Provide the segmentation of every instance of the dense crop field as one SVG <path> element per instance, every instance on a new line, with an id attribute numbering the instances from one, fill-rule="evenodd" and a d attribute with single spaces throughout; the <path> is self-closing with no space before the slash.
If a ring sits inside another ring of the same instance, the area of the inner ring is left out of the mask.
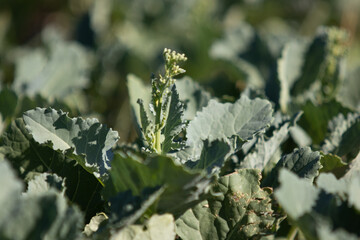
<path id="1" fill-rule="evenodd" d="M 359 30 L 360 2 L 356 0 L 305 1 L 285 0 L 246 0 L 242 1 L 198 0 L 167 1 L 145 0 L 126 0 L 32 1 L 1 0 L 0 8 L 0 239 L 52 239 L 112 240 L 143 239 L 156 240 L 179 239 L 185 240 L 290 239 L 360 239 L 360 51 Z"/>

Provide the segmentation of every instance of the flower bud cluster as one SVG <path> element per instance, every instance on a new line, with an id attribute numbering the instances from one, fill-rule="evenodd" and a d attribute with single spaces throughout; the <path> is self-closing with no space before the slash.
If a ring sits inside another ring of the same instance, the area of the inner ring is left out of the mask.
<path id="1" fill-rule="evenodd" d="M 185 70 L 181 68 L 180 67 L 178 64 L 180 62 L 186 61 L 187 59 L 187 57 L 183 54 L 178 53 L 167 48 L 165 48 L 163 53 L 165 60 L 165 78 L 171 78 L 174 76 L 181 74 L 185 72 Z"/>
<path id="2" fill-rule="evenodd" d="M 163 53 L 164 55 L 164 59 L 165 57 L 166 62 L 177 62 L 186 61 L 187 59 L 188 58 L 184 55 L 186 54 L 182 54 L 175 52 L 177 51 L 172 51 L 171 49 L 165 48 Z"/>

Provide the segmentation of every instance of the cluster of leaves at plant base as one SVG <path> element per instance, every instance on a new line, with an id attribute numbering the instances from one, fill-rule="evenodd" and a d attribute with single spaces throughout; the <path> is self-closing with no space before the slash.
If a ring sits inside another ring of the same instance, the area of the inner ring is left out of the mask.
<path id="1" fill-rule="evenodd" d="M 236 66 L 258 82 L 240 96 L 232 102 L 214 98 L 188 76 L 175 81 L 174 76 L 183 72 L 177 63 L 185 57 L 169 50 L 165 51 L 165 75 L 154 78 L 150 87 L 133 75 L 128 75 L 128 90 L 140 140 L 126 146 L 116 146 L 118 134 L 95 119 L 71 118 L 65 112 L 51 108 L 37 108 L 24 112 L 21 117 L 8 123 L 0 139 L 0 168 L 3 185 L 0 202 L 6 205 L 0 217 L 0 237 L 7 239 L 35 239 L 40 238 L 63 239 L 176 239 L 268 239 L 285 236 L 289 233 L 309 239 L 357 239 L 360 235 L 355 223 L 359 221 L 359 214 L 360 118 L 355 98 L 347 99 L 340 96 L 349 86 L 342 87 L 342 64 L 344 33 L 336 29 L 322 29 L 311 43 L 288 43 L 277 62 L 277 74 L 264 81 L 264 76 L 241 52 L 246 48 L 236 48 L 222 39 L 215 45 L 211 55 Z M 13 107 L 7 111 L 1 106 L 1 114 L 11 121 L 16 115 Z M 14 98 L 11 92 L 2 90 L 4 99 Z M 227 55 L 217 55 L 222 48 Z"/>

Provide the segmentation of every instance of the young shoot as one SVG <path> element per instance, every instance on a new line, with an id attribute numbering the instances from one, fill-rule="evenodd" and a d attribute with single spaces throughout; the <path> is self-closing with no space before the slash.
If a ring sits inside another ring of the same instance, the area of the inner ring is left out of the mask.
<path id="1" fill-rule="evenodd" d="M 184 69 L 180 68 L 179 63 L 187 60 L 184 54 L 178 53 L 169 49 L 165 48 L 163 54 L 165 61 L 165 70 L 164 75 L 160 74 L 157 78 L 153 77 L 151 82 L 152 90 L 151 102 L 149 106 L 150 111 L 154 117 L 152 121 L 147 116 L 142 99 L 137 100 L 140 106 L 141 124 L 145 140 L 148 146 L 148 151 L 160 154 L 164 154 L 171 150 L 173 145 L 172 141 L 174 137 L 180 133 L 184 125 L 182 120 L 183 106 L 179 99 L 178 94 L 174 85 L 176 81 L 174 77 L 180 74 L 185 73 Z M 176 118 L 172 117 L 172 121 L 168 123 L 169 113 L 176 116 Z M 164 135 L 164 129 L 167 124 L 171 125 Z M 172 98 L 172 94 L 177 95 Z"/>

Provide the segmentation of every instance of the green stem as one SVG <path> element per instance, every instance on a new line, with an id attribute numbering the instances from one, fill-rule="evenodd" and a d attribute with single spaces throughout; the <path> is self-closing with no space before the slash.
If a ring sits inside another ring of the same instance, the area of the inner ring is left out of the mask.
<path id="1" fill-rule="evenodd" d="M 159 129 L 156 131 L 155 138 L 155 148 L 156 152 L 160 154 L 161 152 L 161 129 Z"/>
<path id="2" fill-rule="evenodd" d="M 155 149 L 158 154 L 161 154 L 161 117 L 162 101 L 163 89 L 161 92 L 159 101 L 157 102 L 155 108 L 156 106 L 156 110 L 155 127 Z"/>
<path id="3" fill-rule="evenodd" d="M 298 228 L 293 226 L 292 226 L 287 236 L 287 239 L 290 240 L 294 240 L 298 232 Z"/>

